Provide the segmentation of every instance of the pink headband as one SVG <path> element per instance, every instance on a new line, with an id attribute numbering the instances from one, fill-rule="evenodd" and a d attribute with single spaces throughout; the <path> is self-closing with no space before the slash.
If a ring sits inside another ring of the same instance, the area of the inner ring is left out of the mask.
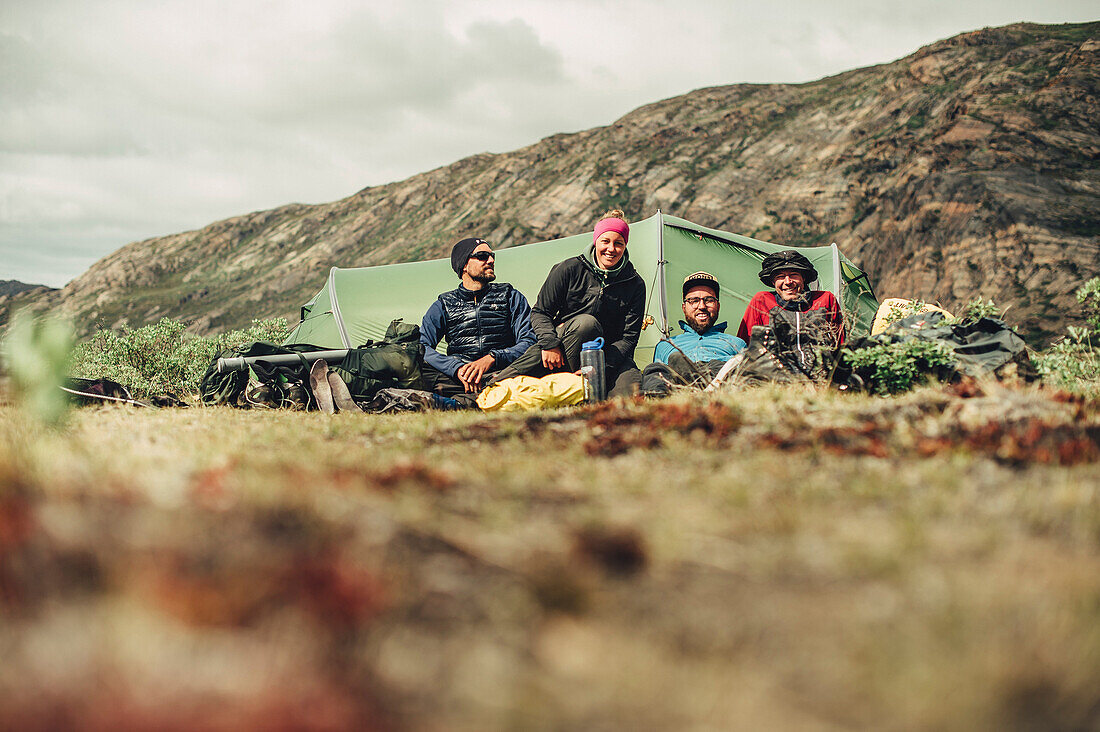
<path id="1" fill-rule="evenodd" d="M 624 220 L 617 218 L 607 218 L 599 221 L 596 226 L 594 232 L 594 243 L 604 233 L 610 231 L 619 233 L 624 238 L 624 243 L 628 242 L 629 236 L 629 225 Z"/>

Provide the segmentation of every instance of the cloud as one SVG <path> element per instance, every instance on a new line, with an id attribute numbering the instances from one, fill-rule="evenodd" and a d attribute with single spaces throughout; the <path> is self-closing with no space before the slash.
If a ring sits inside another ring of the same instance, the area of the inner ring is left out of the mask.
<path id="1" fill-rule="evenodd" d="M 217 219 L 291 202 L 322 202 L 484 151 L 507 151 L 552 134 L 610 123 L 635 107 L 699 87 L 740 82 L 800 82 L 905 55 L 921 45 L 972 28 L 1018 20 L 1082 20 L 1094 13 L 1090 2 L 1058 2 L 909 0 L 904 2 L 778 0 L 768 5 L 709 0 L 452 0 L 417 0 L 387 5 L 349 0 L 244 0 L 228 3 L 221 0 L 8 0 L 0 12 L 0 280 L 15 276 L 60 285 L 101 256 L 131 241 L 202 226 Z"/>

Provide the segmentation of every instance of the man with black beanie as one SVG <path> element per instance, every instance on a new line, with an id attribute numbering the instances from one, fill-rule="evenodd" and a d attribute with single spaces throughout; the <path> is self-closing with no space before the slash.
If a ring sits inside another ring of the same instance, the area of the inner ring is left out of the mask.
<path id="1" fill-rule="evenodd" d="M 451 254 L 451 265 L 461 280 L 458 288 L 441 294 L 429 308 L 421 324 L 421 343 L 424 347 L 424 374 L 433 384 L 433 391 L 472 406 L 477 393 L 492 375 L 510 364 L 536 342 L 530 321 L 530 307 L 526 298 L 509 284 L 495 282 L 495 255 L 487 242 L 477 238 L 466 238 L 455 244 Z M 447 341 L 447 354 L 439 353 L 436 348 L 442 339 Z"/>

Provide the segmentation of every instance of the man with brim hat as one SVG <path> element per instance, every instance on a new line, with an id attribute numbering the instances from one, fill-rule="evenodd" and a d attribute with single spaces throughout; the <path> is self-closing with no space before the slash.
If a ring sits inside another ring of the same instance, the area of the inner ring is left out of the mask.
<path id="1" fill-rule="evenodd" d="M 705 386 L 729 359 L 741 352 L 747 344 L 743 339 L 725 332 L 728 323 L 717 321 L 720 309 L 720 286 L 717 278 L 704 270 L 687 275 L 682 286 L 682 310 L 685 318 L 678 323 L 683 332 L 671 338 L 660 341 L 655 348 L 654 359 L 642 372 L 642 388 L 647 396 L 662 396 L 668 393 L 670 384 Z"/>
<path id="2" fill-rule="evenodd" d="M 795 321 L 801 321 L 797 314 L 812 311 L 824 311 L 825 320 L 833 330 L 836 343 L 842 345 L 844 337 L 842 313 L 838 301 L 830 291 L 809 290 L 809 284 L 818 279 L 818 273 L 810 261 L 802 254 L 794 250 L 785 250 L 767 256 L 763 261 L 759 277 L 762 282 L 774 290 L 757 292 L 749 302 L 736 335 L 747 342 L 750 338 L 754 327 L 769 325 L 777 308 L 796 314 Z"/>
<path id="3" fill-rule="evenodd" d="M 509 284 L 495 282 L 495 256 L 487 241 L 469 237 L 454 245 L 451 255 L 452 267 L 461 280 L 456 289 L 441 294 L 424 315 L 420 331 L 420 341 L 424 348 L 424 376 L 431 384 L 434 392 L 472 407 L 475 396 L 491 376 L 510 364 L 535 343 L 535 334 L 531 326 L 528 300 Z M 435 349 L 442 340 L 447 341 L 447 351 L 444 355 Z"/>

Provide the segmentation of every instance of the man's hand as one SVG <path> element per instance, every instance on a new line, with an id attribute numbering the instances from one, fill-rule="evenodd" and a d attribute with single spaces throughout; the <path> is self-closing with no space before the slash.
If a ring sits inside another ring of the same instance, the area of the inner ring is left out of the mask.
<path id="1" fill-rule="evenodd" d="M 484 376 L 496 361 L 490 353 L 478 359 L 460 366 L 456 373 L 457 378 L 464 386 L 466 392 L 473 392 L 479 387 Z"/>
<path id="2" fill-rule="evenodd" d="M 548 350 L 542 350 L 541 354 L 543 367 L 550 371 L 555 371 L 564 367 L 565 363 L 561 347 Z"/>

